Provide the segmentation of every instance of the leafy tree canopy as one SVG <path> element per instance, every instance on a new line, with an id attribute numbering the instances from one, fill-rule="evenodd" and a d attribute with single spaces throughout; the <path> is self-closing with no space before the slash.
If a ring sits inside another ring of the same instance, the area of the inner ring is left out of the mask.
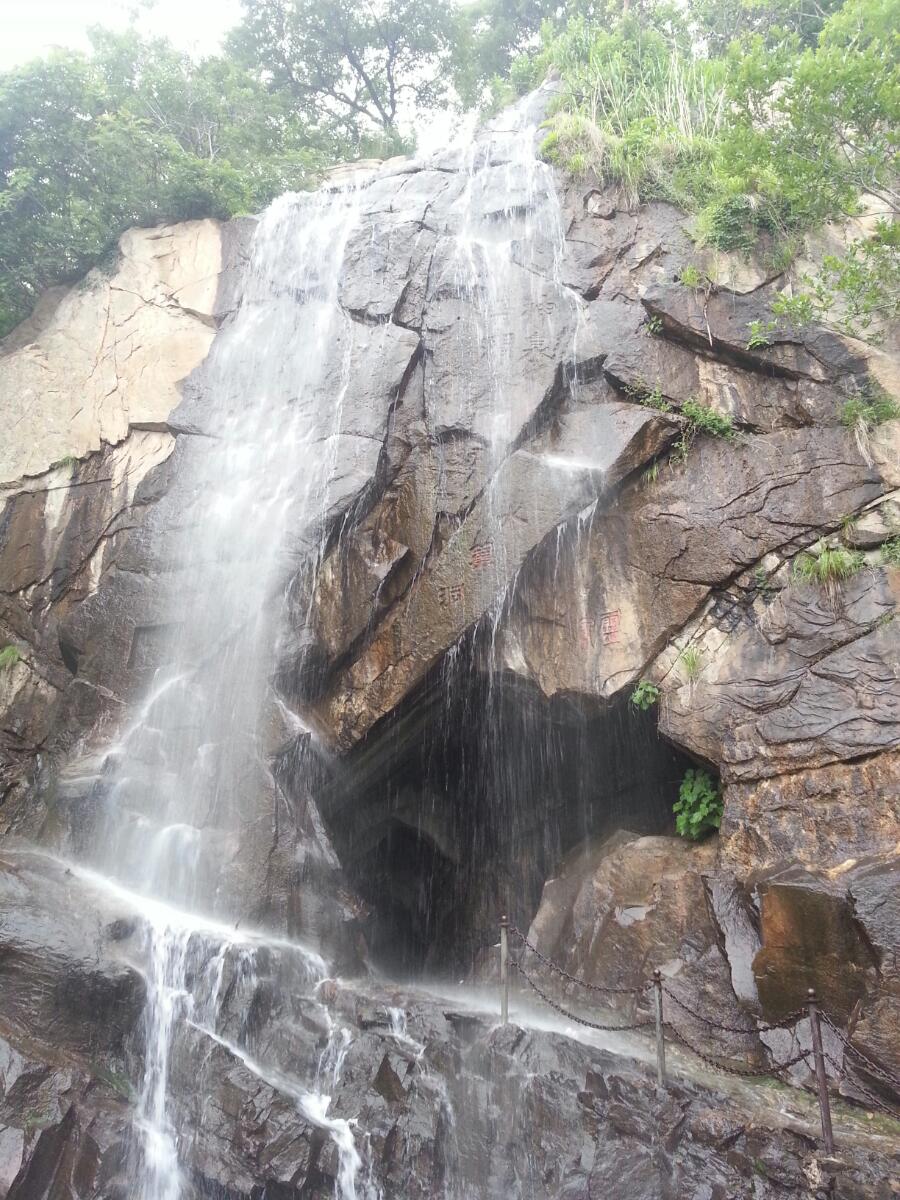
<path id="1" fill-rule="evenodd" d="M 526 84 L 552 64 L 559 69 L 566 85 L 550 150 L 555 158 L 574 150 L 577 164 L 592 165 L 639 198 L 668 198 L 699 214 L 701 232 L 712 242 L 730 248 L 751 242 L 761 228 L 786 233 L 857 211 L 861 192 L 876 194 L 892 211 L 896 206 L 900 107 L 900 12 L 893 0 L 849 0 L 829 12 L 804 0 L 725 0 L 735 35 L 726 44 L 718 0 L 697 0 L 686 6 L 649 2 L 600 24 L 575 15 L 560 33 L 545 26 L 544 48 L 530 60 L 532 74 L 517 67 Z"/>
<path id="2" fill-rule="evenodd" d="M 228 39 L 229 51 L 275 94 L 288 95 L 296 111 L 312 121 L 337 121 L 352 139 L 373 128 L 394 134 L 405 115 L 408 119 L 415 110 L 434 107 L 446 99 L 450 82 L 447 66 L 458 37 L 458 20 L 446 0 L 272 0 L 243 0 L 244 18 Z"/>
<path id="3" fill-rule="evenodd" d="M 41 290 L 50 284 L 73 279 L 97 262 L 127 227 L 200 217 L 225 217 L 258 209 L 284 190 L 306 187 L 337 149 L 335 139 L 292 118 L 280 97 L 273 95 L 234 63 L 216 57 L 196 64 L 163 41 L 144 41 L 134 34 L 95 33 L 93 56 L 61 51 L 0 76 L 0 334 L 29 312 Z"/>
<path id="4" fill-rule="evenodd" d="M 283 190 L 308 186 L 331 161 L 405 148 L 404 132 L 423 110 L 450 103 L 479 104 L 489 86 L 496 101 L 536 85 L 551 68 L 562 78 L 562 91 L 544 143 L 544 155 L 575 173 L 593 173 L 619 184 L 632 200 L 667 199 L 693 214 L 698 239 L 726 249 L 748 248 L 766 234 L 773 258 L 788 261 L 799 234 L 825 220 L 857 212 L 864 192 L 883 218 L 874 236 L 830 262 L 808 292 L 775 316 L 793 321 L 823 317 L 837 296 L 857 332 L 897 310 L 900 267 L 897 227 L 900 108 L 900 12 L 896 0 L 471 0 L 243 0 L 243 15 L 221 55 L 195 61 L 162 40 L 95 30 L 91 55 L 60 52 L 0 76 L 0 334 L 29 311 L 39 291 L 50 283 L 75 278 L 100 258 L 127 226 L 258 210 Z"/>

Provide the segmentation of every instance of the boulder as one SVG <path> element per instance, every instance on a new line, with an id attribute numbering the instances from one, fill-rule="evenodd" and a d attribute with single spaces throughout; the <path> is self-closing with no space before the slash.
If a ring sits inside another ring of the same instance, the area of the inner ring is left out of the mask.
<path id="1" fill-rule="evenodd" d="M 141 1024 L 145 996 L 142 976 L 119 953 L 116 921 L 121 914 L 104 894 L 88 887 L 73 888 L 72 872 L 62 862 L 39 853 L 5 854 L 0 857 L 0 975 L 3 998 L 2 1021 L 5 1032 L 45 1047 L 47 1053 L 64 1058 L 67 1051 L 121 1064 L 126 1041 Z M 73 892 L 78 895 L 80 903 L 73 903 Z"/>
<path id="2" fill-rule="evenodd" d="M 556 978 L 526 951 L 522 957 L 526 967 L 580 1011 L 600 1005 L 619 1010 L 633 1020 L 651 1021 L 652 996 L 649 987 L 654 970 L 659 969 L 664 977 L 666 1018 L 693 1043 L 705 1046 L 710 1054 L 756 1063 L 762 1050 L 752 1018 L 733 992 L 728 958 L 722 953 L 722 936 L 707 898 L 707 876 L 716 868 L 716 840 L 694 845 L 676 837 L 640 837 L 621 833 L 610 841 L 571 856 L 558 877 L 547 881 L 540 905 L 528 935 L 535 948 L 574 977 L 601 989 L 597 994 Z"/>
<path id="3" fill-rule="evenodd" d="M 747 623 L 732 630 L 713 653 L 702 653 L 702 666 L 696 677 L 684 682 L 676 680 L 660 715 L 664 733 L 702 758 L 719 763 L 726 782 L 758 779 L 890 750 L 900 738 L 900 684 L 893 664 L 896 635 L 891 619 L 895 607 L 894 572 L 864 570 L 832 588 L 793 580 L 772 601 L 751 611 Z"/>

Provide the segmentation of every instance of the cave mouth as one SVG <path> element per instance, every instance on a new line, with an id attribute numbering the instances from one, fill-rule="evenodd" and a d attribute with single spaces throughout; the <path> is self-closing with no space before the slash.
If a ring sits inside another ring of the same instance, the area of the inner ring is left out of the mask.
<path id="1" fill-rule="evenodd" d="M 544 882 L 554 875 L 568 853 L 623 828 L 641 834 L 673 832 L 672 805 L 690 760 L 657 734 L 657 711 L 640 712 L 623 695 L 609 702 L 569 697 L 546 698 L 535 686 L 512 674 L 487 674 L 463 654 L 435 671 L 419 691 L 373 730 L 343 763 L 322 796 L 322 814 L 349 880 L 371 910 L 365 932 L 373 965 L 396 979 L 427 977 L 466 978 L 487 964 L 503 912 L 523 929 L 537 909 Z"/>

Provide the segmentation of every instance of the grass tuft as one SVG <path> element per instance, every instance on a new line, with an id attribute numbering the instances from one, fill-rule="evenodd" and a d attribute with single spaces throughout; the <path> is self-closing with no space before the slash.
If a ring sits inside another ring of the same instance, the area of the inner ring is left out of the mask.
<path id="1" fill-rule="evenodd" d="M 865 558 L 861 552 L 851 551 L 841 546 L 832 548 L 824 546 L 815 551 L 798 555 L 793 564 L 793 576 L 803 582 L 832 587 L 855 575 L 864 566 Z"/>
<path id="2" fill-rule="evenodd" d="M 686 646 L 679 653 L 677 662 L 689 682 L 696 681 L 702 669 L 702 654 L 699 648 L 695 646 Z"/>
<path id="3" fill-rule="evenodd" d="M 9 644 L 0 649 L 0 670 L 6 670 L 10 669 L 18 663 L 22 658 L 21 652 L 16 645 Z"/>

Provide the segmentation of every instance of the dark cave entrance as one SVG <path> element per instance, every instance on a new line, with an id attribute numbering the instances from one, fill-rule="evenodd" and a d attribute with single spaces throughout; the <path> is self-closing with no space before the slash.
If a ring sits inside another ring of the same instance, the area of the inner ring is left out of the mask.
<path id="1" fill-rule="evenodd" d="M 323 816 L 350 881 L 371 909 L 366 933 L 374 964 L 396 978 L 424 975 L 464 977 L 497 940 L 497 920 L 502 911 L 523 928 L 535 913 L 543 885 L 570 851 L 622 828 L 643 834 L 673 830 L 672 806 L 689 759 L 658 736 L 656 711 L 640 713 L 623 696 L 610 703 L 558 697 L 548 700 L 534 686 L 511 674 L 489 676 L 477 667 L 477 653 L 470 644 L 448 669 L 446 662 L 405 705 L 369 733 L 325 788 L 321 798 Z"/>

